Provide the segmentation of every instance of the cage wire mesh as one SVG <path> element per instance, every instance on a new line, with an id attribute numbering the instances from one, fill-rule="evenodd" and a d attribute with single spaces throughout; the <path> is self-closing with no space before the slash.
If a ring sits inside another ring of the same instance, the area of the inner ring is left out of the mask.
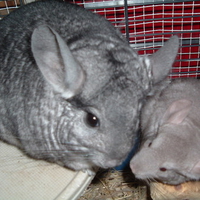
<path id="1" fill-rule="evenodd" d="M 200 77 L 200 1 L 186 1 L 173 0 L 175 1 L 165 0 L 162 1 L 158 0 L 119 0 L 110 1 L 106 0 L 102 1 L 98 0 L 91 0 L 83 1 L 73 0 L 72 2 L 78 4 L 99 14 L 104 16 L 109 20 L 117 27 L 119 28 L 129 41 L 132 47 L 138 50 L 139 54 L 152 54 L 167 40 L 173 35 L 178 35 L 180 38 L 180 50 L 175 63 L 174 64 L 172 72 L 170 76 L 171 78 L 182 77 Z"/>
<path id="2" fill-rule="evenodd" d="M 14 10 L 20 6 L 24 4 L 26 4 L 34 1 L 36 0 L 0 0 L 0 20 L 5 16 L 10 13 L 10 12 Z"/>
<path id="3" fill-rule="evenodd" d="M 180 49 L 170 77 L 172 78 L 181 77 L 200 77 L 200 1 L 176 0 L 66 0 L 66 1 L 77 4 L 98 14 L 102 15 L 110 21 L 124 34 L 132 47 L 138 50 L 139 54 L 143 55 L 145 54 L 149 55 L 153 53 L 162 46 L 165 41 L 169 39 L 173 35 L 178 35 L 180 38 Z M 21 5 L 34 1 L 35 0 L 8 0 L 6 1 L 0 0 L 0 18 L 11 12 L 12 10 L 17 8 Z"/>

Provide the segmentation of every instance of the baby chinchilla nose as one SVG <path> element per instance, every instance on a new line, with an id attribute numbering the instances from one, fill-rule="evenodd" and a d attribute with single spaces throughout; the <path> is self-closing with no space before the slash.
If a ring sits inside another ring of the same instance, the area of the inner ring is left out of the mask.
<path id="1" fill-rule="evenodd" d="M 142 167 L 138 162 L 137 155 L 131 159 L 130 164 L 129 164 L 132 171 L 132 173 L 136 174 Z"/>
<path id="2" fill-rule="evenodd" d="M 135 165 L 135 164 L 131 162 L 130 165 L 131 170 L 133 174 L 135 174 L 137 170 L 137 165 Z"/>

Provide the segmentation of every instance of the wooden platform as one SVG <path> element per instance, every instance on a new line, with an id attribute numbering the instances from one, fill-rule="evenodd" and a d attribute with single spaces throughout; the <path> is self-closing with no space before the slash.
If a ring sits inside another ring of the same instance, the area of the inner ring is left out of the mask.
<path id="1" fill-rule="evenodd" d="M 195 181 L 197 182 L 187 182 L 176 186 L 172 186 L 164 184 L 158 183 L 152 183 L 150 184 L 151 196 L 153 200 L 200 200 L 200 181 Z"/>

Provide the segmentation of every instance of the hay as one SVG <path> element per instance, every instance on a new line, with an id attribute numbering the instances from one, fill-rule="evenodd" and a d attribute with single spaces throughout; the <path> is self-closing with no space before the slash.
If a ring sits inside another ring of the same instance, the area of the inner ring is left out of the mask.
<path id="1" fill-rule="evenodd" d="M 80 196 L 79 200 L 150 200 L 147 187 L 144 183 L 138 182 L 134 177 L 130 170 L 120 171 L 112 170 L 108 170 L 110 171 L 99 171 L 92 182 L 81 197 Z"/>

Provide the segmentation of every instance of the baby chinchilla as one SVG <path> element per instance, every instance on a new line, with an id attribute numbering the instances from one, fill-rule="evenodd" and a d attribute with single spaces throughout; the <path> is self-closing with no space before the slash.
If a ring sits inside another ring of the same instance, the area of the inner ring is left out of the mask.
<path id="1" fill-rule="evenodd" d="M 155 86 L 167 76 L 174 60 L 178 49 L 178 38 L 174 36 L 168 43 L 151 57 L 141 57 L 131 48 L 118 30 L 102 17 L 76 5 L 59 1 L 50 0 L 34 2 L 21 7 L 0 21 L 0 139 L 16 146 L 33 158 L 47 160 L 76 170 L 85 169 L 91 169 L 95 167 L 109 168 L 120 164 L 133 146 L 138 128 L 138 115 L 144 98 Z"/>
<path id="2" fill-rule="evenodd" d="M 139 151 L 132 159 L 130 163 L 130 167 L 137 178 L 147 180 L 158 180 L 168 184 L 176 185 L 186 181 L 196 180 L 200 179 L 200 116 L 200 81 L 192 78 L 182 78 L 173 80 L 162 92 L 158 92 L 153 96 L 148 99 L 145 105 L 142 109 L 141 122 L 143 139 L 143 143 Z"/>

